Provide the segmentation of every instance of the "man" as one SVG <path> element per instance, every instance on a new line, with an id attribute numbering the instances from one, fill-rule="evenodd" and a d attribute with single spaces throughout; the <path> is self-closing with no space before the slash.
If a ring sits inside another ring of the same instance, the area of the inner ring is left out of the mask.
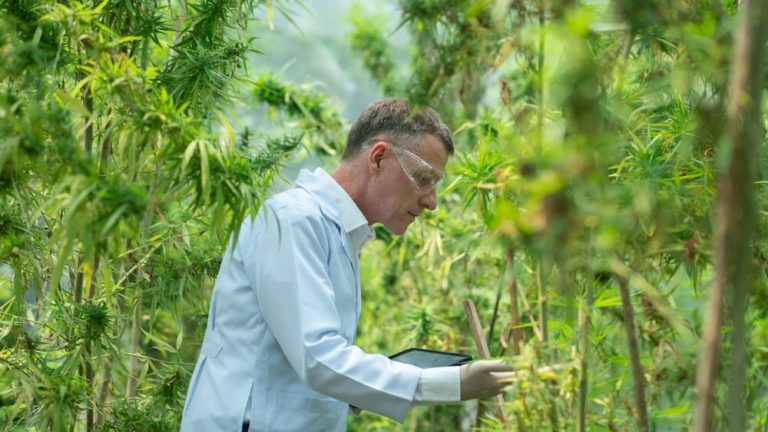
<path id="1" fill-rule="evenodd" d="M 436 186 L 454 146 L 448 129 L 431 109 L 411 112 L 406 101 L 389 98 L 370 105 L 351 128 L 342 161 L 330 176 L 321 169 L 300 172 L 296 187 L 278 194 L 265 202 L 256 218 L 244 221 L 235 244 L 228 247 L 215 284 L 205 337 L 189 388 L 183 414 L 182 431 L 344 431 L 350 405 L 374 412 L 402 422 L 413 405 L 455 402 L 499 394 L 505 384 L 499 380 L 511 375 L 500 361 L 480 361 L 459 367 L 423 369 L 362 351 L 354 342 L 360 307 L 358 255 L 364 243 L 372 237 L 371 224 L 380 223 L 396 234 L 402 234 L 423 211 L 436 209 Z"/>

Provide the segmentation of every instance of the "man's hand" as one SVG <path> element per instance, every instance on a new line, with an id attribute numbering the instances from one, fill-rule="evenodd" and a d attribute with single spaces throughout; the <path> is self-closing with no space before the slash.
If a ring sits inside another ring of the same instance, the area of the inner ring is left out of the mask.
<path id="1" fill-rule="evenodd" d="M 460 367 L 460 390 L 461 400 L 477 399 L 490 397 L 500 394 L 505 386 L 509 384 L 515 376 L 514 372 L 500 360 L 479 360 L 474 362 L 465 364 Z"/>

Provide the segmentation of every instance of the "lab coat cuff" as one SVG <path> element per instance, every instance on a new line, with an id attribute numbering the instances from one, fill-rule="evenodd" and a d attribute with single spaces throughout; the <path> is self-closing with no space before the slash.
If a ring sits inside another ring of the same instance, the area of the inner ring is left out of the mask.
<path id="1" fill-rule="evenodd" d="M 423 369 L 420 379 L 417 386 L 414 398 L 414 404 L 419 405 L 428 405 L 452 403 L 456 403 L 460 402 L 460 368 L 455 366 L 443 367 Z"/>

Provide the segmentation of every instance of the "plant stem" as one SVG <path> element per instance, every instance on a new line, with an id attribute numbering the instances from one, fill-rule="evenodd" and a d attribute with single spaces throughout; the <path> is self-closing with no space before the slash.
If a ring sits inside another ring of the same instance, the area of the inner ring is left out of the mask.
<path id="1" fill-rule="evenodd" d="M 490 346 L 494 338 L 494 334 L 495 326 L 498 316 L 499 307 L 502 294 L 503 282 L 503 277 L 502 280 L 499 284 L 497 288 L 494 304 L 493 314 L 490 322 L 488 335 L 486 343 Z"/>
<path id="2" fill-rule="evenodd" d="M 102 143 L 100 155 L 99 173 L 102 177 L 106 178 L 105 174 L 111 153 L 112 147 L 112 139 L 111 141 L 112 131 L 111 120 L 108 120 L 102 129 L 106 132 L 102 139 Z M 110 118 L 112 113 L 112 109 L 109 109 L 106 117 Z"/>
<path id="3" fill-rule="evenodd" d="M 617 83 L 617 90 L 620 94 L 623 91 L 625 82 L 626 68 L 629 57 L 631 53 L 631 49 L 634 43 L 636 35 L 635 34 L 635 30 L 631 29 L 628 33 L 623 46 L 622 47 L 622 51 L 620 59 L 618 63 L 619 71 Z"/>
<path id="4" fill-rule="evenodd" d="M 74 301 L 75 307 L 80 303 L 82 299 L 83 283 L 83 273 L 80 269 L 75 270 L 74 294 Z"/>
<path id="5" fill-rule="evenodd" d="M 546 39 L 545 28 L 545 21 L 546 7 L 545 0 L 539 0 L 538 30 L 539 32 L 538 43 L 536 79 L 536 95 L 538 108 L 537 113 L 536 141 L 540 153 L 543 148 L 544 111 L 544 69 L 545 57 L 544 52 Z"/>
<path id="6" fill-rule="evenodd" d="M 579 332 L 581 337 L 580 344 L 580 357 L 579 398 L 578 402 L 579 406 L 577 432 L 586 432 L 586 414 L 588 386 L 588 368 L 590 336 L 592 298 L 593 294 L 592 287 L 592 282 L 587 282 L 586 287 L 585 300 L 580 303 L 579 318 Z"/>
<path id="7" fill-rule="evenodd" d="M 85 119 L 86 130 L 85 128 L 84 146 L 86 154 L 90 157 L 92 155 L 93 139 L 94 136 L 92 114 L 93 116 L 93 97 L 90 89 L 90 85 L 86 85 L 84 88 L 83 101 L 88 114 L 89 115 Z"/>
<path id="8" fill-rule="evenodd" d="M 139 350 L 140 326 L 141 314 L 141 288 L 137 287 L 137 291 L 134 298 L 133 315 L 131 322 L 131 327 L 129 351 L 131 353 L 137 353 Z M 137 356 L 130 356 L 128 367 L 128 374 L 126 386 L 126 398 L 130 399 L 136 396 L 136 380 L 139 368 Z"/>
<path id="9" fill-rule="evenodd" d="M 735 48 L 731 62 L 730 99 L 728 109 L 728 144 L 724 150 L 728 159 L 719 181 L 719 191 L 714 238 L 715 246 L 715 281 L 710 301 L 710 309 L 704 330 L 702 351 L 697 378 L 697 396 L 693 430 L 700 432 L 713 430 L 713 409 L 720 351 L 720 343 L 724 314 L 725 295 L 729 296 L 727 321 L 732 325 L 731 354 L 726 408 L 729 430 L 746 430 L 746 373 L 747 367 L 745 318 L 751 279 L 751 245 L 755 216 L 753 189 L 756 153 L 763 138 L 761 109 L 763 86 L 763 61 L 766 33 L 764 24 L 768 7 L 766 0 L 743 0 L 739 7 L 739 25 L 736 30 Z"/>
<path id="10" fill-rule="evenodd" d="M 541 263 L 536 263 L 536 280 L 538 292 L 539 312 L 539 324 L 541 343 L 546 343 L 548 338 L 547 323 L 548 320 L 547 299 L 546 291 L 541 279 Z"/>
<path id="11" fill-rule="evenodd" d="M 517 303 L 518 293 L 517 279 L 514 273 L 514 251 L 510 248 L 507 255 L 507 267 L 509 270 L 511 275 L 511 279 L 509 287 L 510 307 L 510 318 L 511 334 L 513 342 L 513 355 L 520 355 L 521 351 L 522 338 L 520 330 L 518 327 L 520 323 L 520 319 L 519 308 Z"/>
<path id="12" fill-rule="evenodd" d="M 94 372 L 92 363 L 91 352 L 91 341 L 86 342 L 85 350 L 87 358 L 85 361 L 85 377 L 87 385 L 87 391 L 90 396 L 93 391 Z M 89 432 L 93 431 L 94 427 L 94 405 L 95 401 L 92 397 L 88 399 L 86 411 L 86 430 Z"/>
<path id="13" fill-rule="evenodd" d="M 649 426 L 645 396 L 644 371 L 640 359 L 638 343 L 635 326 L 635 321 L 627 279 L 617 274 L 622 302 L 623 314 L 623 318 L 627 335 L 631 362 L 635 394 L 635 400 L 637 407 L 638 416 L 637 421 L 639 430 L 645 432 L 649 432 Z"/>
<path id="14" fill-rule="evenodd" d="M 85 123 L 84 148 L 86 153 L 89 158 L 93 155 L 94 127 L 93 113 L 94 103 L 90 85 L 85 85 L 82 98 L 88 116 L 84 119 Z M 83 375 L 87 384 L 87 394 L 91 395 L 93 388 L 93 377 L 94 373 L 91 356 L 91 340 L 85 340 L 85 354 Z M 93 429 L 94 411 L 93 398 L 89 398 L 86 407 L 86 431 L 91 432 Z M 96 271 L 96 267 L 98 262 L 98 253 L 96 253 L 96 262 L 91 270 L 90 275 L 91 280 L 88 281 L 89 289 L 88 298 L 92 298 L 93 286 L 93 276 Z M 79 283 L 76 292 L 76 303 L 80 304 L 83 285 Z M 88 43 L 84 43 L 87 56 Z M 82 281 L 82 277 L 77 278 Z"/>
<path id="15" fill-rule="evenodd" d="M 141 309 L 143 292 L 141 284 L 145 278 L 143 264 L 141 259 L 136 259 L 137 264 L 135 276 L 137 283 L 135 288 L 136 292 L 134 298 L 134 314 L 131 323 L 131 330 L 129 352 L 133 354 L 138 353 L 142 313 Z M 154 179 L 149 191 L 150 202 L 147 207 L 144 214 L 142 224 L 142 235 L 139 241 L 139 250 L 144 250 L 147 244 L 150 234 L 156 204 L 152 198 L 159 185 L 161 177 L 160 164 L 155 165 Z M 137 356 L 131 356 L 128 367 L 128 376 L 126 386 L 126 396 L 129 398 L 134 397 L 136 393 L 136 378 L 139 367 L 139 360 Z"/>
<path id="16" fill-rule="evenodd" d="M 93 341 L 89 339 L 85 343 L 85 351 L 86 355 L 85 362 L 85 377 L 87 385 L 88 393 L 94 396 L 94 373 L 92 351 L 92 345 Z M 97 286 L 93 280 L 100 263 L 99 247 L 96 247 L 93 269 L 90 274 L 91 279 L 88 284 L 88 288 L 87 298 L 90 303 L 95 295 Z M 90 432 L 94 430 L 94 418 L 95 404 L 98 400 L 94 397 L 90 397 L 86 411 L 86 430 Z"/>
<path id="17" fill-rule="evenodd" d="M 111 394 L 109 388 L 111 381 L 112 361 L 108 356 L 104 362 L 103 379 L 101 383 L 97 398 L 96 397 L 97 406 L 103 407 L 106 403 Z M 100 426 L 104 419 L 104 415 L 97 410 L 94 422 L 96 428 Z"/>

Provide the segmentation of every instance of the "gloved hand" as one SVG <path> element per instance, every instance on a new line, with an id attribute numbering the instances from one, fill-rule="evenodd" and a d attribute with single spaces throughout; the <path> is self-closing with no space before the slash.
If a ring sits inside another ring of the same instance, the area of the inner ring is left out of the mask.
<path id="1" fill-rule="evenodd" d="M 515 377 L 515 373 L 500 360 L 479 360 L 460 366 L 460 390 L 461 400 L 485 398 L 500 394 L 505 386 L 511 382 L 502 382 L 506 379 L 510 379 Z"/>

